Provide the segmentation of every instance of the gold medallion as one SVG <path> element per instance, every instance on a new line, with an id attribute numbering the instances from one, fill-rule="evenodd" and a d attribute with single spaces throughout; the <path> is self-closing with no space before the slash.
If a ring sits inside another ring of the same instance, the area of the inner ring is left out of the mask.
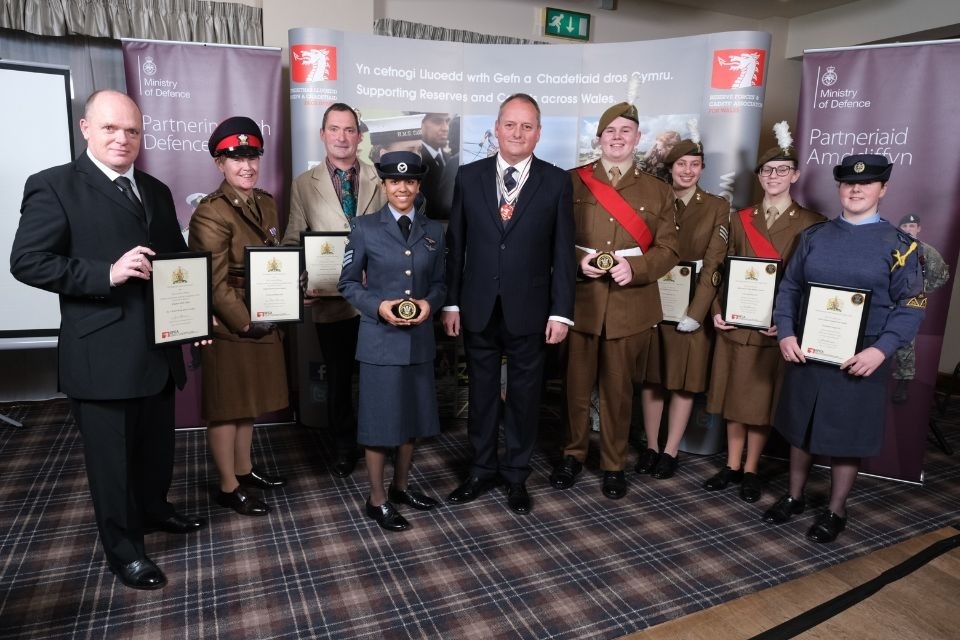
<path id="1" fill-rule="evenodd" d="M 603 271 L 609 271 L 616 265 L 616 261 L 612 253 L 608 252 L 602 252 L 597 255 L 597 257 L 592 261 L 595 267 Z"/>
<path id="2" fill-rule="evenodd" d="M 420 313 L 420 309 L 418 305 L 411 300 L 406 299 L 394 306 L 393 311 L 396 316 L 406 320 L 411 320 L 417 318 Z"/>

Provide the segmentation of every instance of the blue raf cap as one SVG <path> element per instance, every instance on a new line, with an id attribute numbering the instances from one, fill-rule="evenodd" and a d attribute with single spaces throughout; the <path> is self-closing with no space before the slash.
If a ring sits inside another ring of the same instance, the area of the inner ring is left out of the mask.
<path id="1" fill-rule="evenodd" d="M 380 179 L 404 179 L 408 178 L 421 179 L 428 169 L 422 161 L 420 154 L 407 151 L 388 152 L 381 156 L 379 163 L 374 164 Z"/>
<path id="2" fill-rule="evenodd" d="M 888 181 L 892 170 L 892 165 L 885 156 L 873 154 L 858 154 L 845 157 L 840 164 L 833 169 L 834 178 L 840 183 L 855 183 L 884 182 Z"/>

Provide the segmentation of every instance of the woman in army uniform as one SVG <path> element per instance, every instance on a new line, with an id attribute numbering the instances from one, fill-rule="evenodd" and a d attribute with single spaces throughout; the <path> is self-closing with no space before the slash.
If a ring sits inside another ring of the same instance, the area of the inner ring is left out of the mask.
<path id="1" fill-rule="evenodd" d="M 275 202 L 269 194 L 256 188 L 263 145 L 262 132 L 251 118 L 235 116 L 220 123 L 209 139 L 209 150 L 224 178 L 218 189 L 201 200 L 190 221 L 189 246 L 194 251 L 210 251 L 212 258 L 213 310 L 220 323 L 214 327 L 214 344 L 202 352 L 202 417 L 208 422 L 207 439 L 219 476 L 218 504 L 244 515 L 266 515 L 270 509 L 262 500 L 248 492 L 249 488 L 270 489 L 286 485 L 285 479 L 267 474 L 252 465 L 251 453 L 254 419 L 262 414 L 282 409 L 288 405 L 288 392 L 281 335 L 277 326 L 267 323 L 253 323 L 245 301 L 244 257 L 246 246 L 278 245 L 278 220 Z"/>
<path id="2" fill-rule="evenodd" d="M 736 327 L 724 322 L 719 303 L 715 303 L 713 322 L 718 334 L 715 346 L 707 408 L 710 413 L 721 414 L 727 423 L 727 465 L 703 484 L 708 491 L 725 489 L 730 483 L 740 482 L 740 497 L 747 502 L 756 502 L 762 495 L 762 482 L 757 473 L 759 461 L 770 432 L 783 363 L 776 345 L 777 326 L 762 330 Z M 763 153 L 757 164 L 756 172 L 764 194 L 762 202 L 731 215 L 727 255 L 781 260 L 787 265 L 802 230 L 826 219 L 818 213 L 803 208 L 791 199 L 790 188 L 798 179 L 797 156 L 785 121 L 774 126 L 779 144 Z"/>
<path id="3" fill-rule="evenodd" d="M 725 199 L 710 194 L 700 188 L 698 182 L 704 167 L 704 154 L 695 120 L 690 122 L 691 136 L 675 145 L 665 160 L 676 201 L 675 221 L 678 233 L 680 261 L 696 262 L 698 278 L 695 293 L 681 320 L 674 325 L 659 323 L 657 337 L 650 352 L 642 395 L 644 421 L 648 448 L 640 457 L 636 469 L 639 473 L 650 472 L 655 479 L 671 478 L 677 466 L 678 449 L 692 412 L 695 394 L 706 392 L 714 334 L 712 323 L 702 326 L 710 314 L 727 248 L 729 204 Z M 658 439 L 666 392 L 670 394 L 668 405 L 668 434 L 662 453 L 657 455 Z"/>

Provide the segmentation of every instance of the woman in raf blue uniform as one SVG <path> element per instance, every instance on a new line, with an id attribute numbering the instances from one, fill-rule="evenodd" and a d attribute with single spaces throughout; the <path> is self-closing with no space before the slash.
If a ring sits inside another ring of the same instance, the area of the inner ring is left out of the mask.
<path id="1" fill-rule="evenodd" d="M 764 513 L 763 520 L 777 525 L 804 511 L 804 489 L 813 455 L 829 456 L 831 463 L 831 491 L 829 508 L 818 516 L 806 534 L 813 542 L 832 542 L 847 525 L 846 500 L 854 484 L 862 458 L 876 455 L 881 449 L 892 357 L 898 348 L 914 339 L 926 308 L 918 243 L 878 216 L 879 203 L 886 191 L 892 165 L 881 155 L 856 155 L 847 157 L 833 171 L 839 186 L 842 216 L 805 230 L 778 291 L 774 314 L 781 354 L 788 363 L 774 425 L 791 445 L 789 491 Z M 805 285 L 812 282 L 871 290 L 863 348 L 839 367 L 805 360 L 797 339 Z"/>
<path id="2" fill-rule="evenodd" d="M 405 504 L 421 510 L 433 509 L 438 501 L 409 487 L 408 482 L 415 440 L 440 433 L 433 368 L 435 353 L 434 329 L 430 317 L 440 308 L 446 296 L 444 231 L 441 224 L 425 217 L 425 200 L 419 195 L 420 181 L 427 170 L 418 154 L 402 151 L 385 153 L 375 165 L 389 203 L 376 214 L 354 218 L 338 287 L 345 299 L 361 312 L 357 352 L 360 375 L 359 385 L 358 442 L 365 447 L 365 457 L 370 483 L 370 494 L 365 505 L 365 513 L 387 531 L 402 531 L 411 525 L 397 510 L 396 504 Z M 384 468 L 388 451 L 396 447 L 393 483 L 384 491 Z"/>

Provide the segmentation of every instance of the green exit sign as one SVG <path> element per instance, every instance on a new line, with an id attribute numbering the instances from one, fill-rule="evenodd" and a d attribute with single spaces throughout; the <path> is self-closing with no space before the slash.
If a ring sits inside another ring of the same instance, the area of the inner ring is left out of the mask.
<path id="1" fill-rule="evenodd" d="M 547 7 L 544 26 L 544 34 L 548 36 L 587 41 L 589 37 L 591 16 L 587 14 Z"/>

